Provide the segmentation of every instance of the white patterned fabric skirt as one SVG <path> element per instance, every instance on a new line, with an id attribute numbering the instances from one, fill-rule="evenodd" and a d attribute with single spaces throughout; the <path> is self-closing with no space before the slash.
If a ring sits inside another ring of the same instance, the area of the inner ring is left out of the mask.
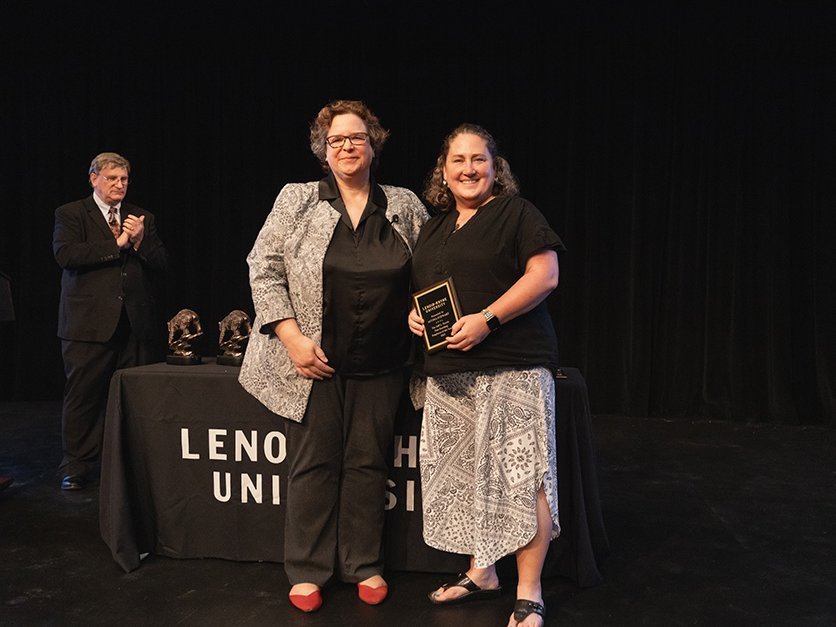
<path id="1" fill-rule="evenodd" d="M 553 522 L 552 540 L 559 534 L 555 425 L 554 380 L 549 370 L 539 367 L 530 369 L 502 369 L 449 374 L 429 378 L 421 432 L 420 453 L 424 540 L 428 545 L 441 550 L 474 556 L 476 568 L 484 568 L 529 543 L 537 531 L 536 505 L 538 490 L 543 487 Z"/>

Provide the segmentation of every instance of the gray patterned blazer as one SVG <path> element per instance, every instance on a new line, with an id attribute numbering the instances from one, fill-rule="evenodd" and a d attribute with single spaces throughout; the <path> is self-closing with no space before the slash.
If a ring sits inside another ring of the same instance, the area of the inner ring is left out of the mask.
<path id="1" fill-rule="evenodd" d="M 253 328 L 239 376 L 242 387 L 273 412 L 300 423 L 304 415 L 313 381 L 302 377 L 297 373 L 286 350 L 269 325 L 278 320 L 295 317 L 302 333 L 319 345 L 322 341 L 322 267 L 325 254 L 340 216 L 327 200 L 319 200 L 318 182 L 288 184 L 280 192 L 247 258 L 255 315 Z M 414 193 L 404 188 L 381 185 L 387 199 L 386 217 L 412 250 L 417 240 L 421 225 L 429 218 L 426 208 Z M 406 319 L 403 328 L 408 332 Z"/>

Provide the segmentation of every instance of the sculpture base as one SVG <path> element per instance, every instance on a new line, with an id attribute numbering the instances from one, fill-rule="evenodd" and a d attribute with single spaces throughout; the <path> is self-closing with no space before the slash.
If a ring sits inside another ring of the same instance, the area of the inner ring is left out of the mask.
<path id="1" fill-rule="evenodd" d="M 174 365 L 198 365 L 202 363 L 202 359 L 201 356 L 195 354 L 191 355 L 178 355 L 170 354 L 166 356 L 166 363 Z"/>
<path id="2" fill-rule="evenodd" d="M 217 355 L 216 362 L 218 365 L 241 367 L 243 360 L 243 354 L 238 356 L 234 355 L 229 355 L 222 354 Z"/>

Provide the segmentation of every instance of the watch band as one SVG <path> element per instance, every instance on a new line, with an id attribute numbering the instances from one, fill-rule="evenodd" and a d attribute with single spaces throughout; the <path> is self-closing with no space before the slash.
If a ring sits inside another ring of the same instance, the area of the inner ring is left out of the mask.
<path id="1" fill-rule="evenodd" d="M 501 325 L 499 320 L 491 311 L 487 309 L 483 309 L 482 314 L 485 319 L 489 329 L 492 332 L 498 329 Z"/>

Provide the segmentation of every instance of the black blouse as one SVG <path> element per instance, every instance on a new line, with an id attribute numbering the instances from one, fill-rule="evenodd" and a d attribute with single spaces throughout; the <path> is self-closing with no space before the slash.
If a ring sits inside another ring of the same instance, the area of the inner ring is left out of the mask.
<path id="1" fill-rule="evenodd" d="M 332 174 L 319 182 L 319 195 L 341 214 L 323 261 L 323 327 L 321 345 L 330 365 L 342 376 L 373 376 L 403 367 L 409 359 L 411 341 L 406 322 L 409 307 L 411 256 L 407 245 L 386 218 L 387 199 L 382 189 L 373 182 L 367 204 L 355 230 L 352 225 L 334 178 Z"/>
<path id="2" fill-rule="evenodd" d="M 413 262 L 413 280 L 416 291 L 452 276 L 464 315 L 480 312 L 503 294 L 523 275 L 528 259 L 535 253 L 544 249 L 565 250 L 563 243 L 537 208 L 531 202 L 519 197 L 500 196 L 484 205 L 459 229 L 455 229 L 458 212 L 454 210 L 435 216 L 424 225 L 415 248 Z M 429 375 L 504 367 L 527 367 L 542 366 L 553 368 L 558 366 L 557 339 L 545 300 L 532 310 L 506 323 L 486 337 L 484 341 L 468 352 L 446 349 L 424 357 L 423 370 Z"/>

